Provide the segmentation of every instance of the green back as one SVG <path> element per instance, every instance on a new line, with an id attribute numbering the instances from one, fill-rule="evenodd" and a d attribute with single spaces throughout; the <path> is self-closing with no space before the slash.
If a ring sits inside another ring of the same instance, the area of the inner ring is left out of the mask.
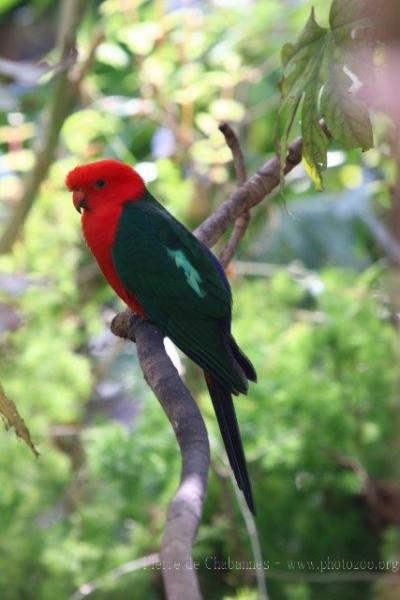
<path id="1" fill-rule="evenodd" d="M 126 289 L 136 297 L 150 319 L 158 325 L 167 336 L 171 338 L 182 351 L 234 391 L 240 391 L 243 387 L 242 379 L 235 369 L 227 340 L 230 328 L 232 298 L 229 286 L 220 265 L 210 251 L 147 192 L 141 200 L 127 203 L 120 218 L 112 253 L 116 271 Z"/>

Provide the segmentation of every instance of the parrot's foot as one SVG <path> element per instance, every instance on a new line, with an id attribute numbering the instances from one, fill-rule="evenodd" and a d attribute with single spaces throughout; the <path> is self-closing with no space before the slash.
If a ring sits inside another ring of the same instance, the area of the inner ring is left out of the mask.
<path id="1" fill-rule="evenodd" d="M 135 327 L 137 326 L 137 322 L 138 316 L 132 313 L 132 310 L 126 309 L 116 315 L 113 319 L 111 323 L 110 328 L 113 334 L 124 339 L 130 339 L 135 342 Z"/>
<path id="2" fill-rule="evenodd" d="M 127 335 L 126 337 L 130 340 L 134 342 L 136 342 L 136 330 L 138 325 L 143 321 L 142 317 L 134 313 L 131 313 L 129 319 Z"/>

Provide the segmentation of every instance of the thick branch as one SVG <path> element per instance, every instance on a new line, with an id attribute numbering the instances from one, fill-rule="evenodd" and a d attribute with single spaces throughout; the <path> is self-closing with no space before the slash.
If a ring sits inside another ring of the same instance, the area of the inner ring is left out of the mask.
<path id="1" fill-rule="evenodd" d="M 160 402 L 171 423 L 178 441 L 183 461 L 181 479 L 178 491 L 170 505 L 160 553 L 162 571 L 168 600 L 200 600 L 201 596 L 199 590 L 195 571 L 191 566 L 191 551 L 200 521 L 203 503 L 207 487 L 207 480 L 210 461 L 210 453 L 206 428 L 199 409 L 166 353 L 163 342 L 163 335 L 155 325 L 125 311 L 116 316 L 112 324 L 112 331 L 117 335 L 136 341 L 140 364 L 147 382 Z"/>
<path id="2" fill-rule="evenodd" d="M 53 161 L 62 125 L 70 112 L 79 94 L 80 76 L 75 81 L 70 75 L 70 68 L 76 57 L 76 32 L 83 13 L 87 4 L 86 0 L 64 0 L 61 11 L 58 39 L 61 56 L 60 64 L 65 66 L 56 77 L 52 96 L 43 127 L 43 134 L 38 138 L 35 149 L 35 165 L 25 180 L 24 193 L 12 214 L 5 227 L 4 233 L 0 241 L 0 254 L 10 251 L 32 207 L 42 182 L 45 178 L 49 168 Z M 92 61 L 94 50 L 90 50 L 87 62 Z M 95 39 L 99 44 L 99 37 Z"/>

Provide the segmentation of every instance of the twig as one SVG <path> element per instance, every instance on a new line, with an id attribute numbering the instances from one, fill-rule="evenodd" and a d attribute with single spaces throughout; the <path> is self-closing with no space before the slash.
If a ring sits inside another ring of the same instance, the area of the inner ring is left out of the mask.
<path id="1" fill-rule="evenodd" d="M 241 495 L 234 481 L 233 483 L 236 496 L 246 527 L 248 533 L 256 567 L 255 572 L 259 595 L 259 600 L 268 600 L 269 596 L 267 590 L 265 571 L 260 542 L 257 529 L 254 518 L 248 507 L 242 494 Z"/>
<path id="2" fill-rule="evenodd" d="M 23 225 L 33 205 L 41 184 L 45 178 L 49 168 L 53 161 L 61 129 L 66 118 L 72 109 L 75 102 L 79 96 L 79 88 L 82 78 L 78 75 L 75 80 L 71 77 L 72 63 L 76 62 L 77 53 L 76 46 L 76 31 L 87 4 L 87 0 L 64 0 L 61 7 L 58 43 L 61 53 L 60 64 L 65 65 L 54 81 L 54 89 L 48 110 L 42 127 L 43 135 L 39 137 L 34 151 L 36 160 L 33 168 L 25 180 L 24 192 L 18 204 L 12 213 L 5 227 L 4 233 L 0 241 L 0 254 L 9 252 L 14 244 Z M 89 52 L 86 60 L 78 73 L 85 74 L 89 65 L 92 63 L 95 50 L 101 39 L 97 36 Z"/>
<path id="3" fill-rule="evenodd" d="M 247 230 L 250 220 L 250 210 L 245 210 L 235 221 L 232 233 L 230 238 L 228 242 L 222 251 L 220 255 L 219 259 L 224 268 L 226 269 L 235 254 L 237 249 Z"/>
<path id="4" fill-rule="evenodd" d="M 200 600 L 201 597 L 195 571 L 191 564 L 191 551 L 200 521 L 204 499 L 206 493 L 210 454 L 207 432 L 203 419 L 197 406 L 165 351 L 163 340 L 163 335 L 155 325 L 125 311 L 116 316 L 110 328 L 117 335 L 136 341 L 140 364 L 146 380 L 160 402 L 171 423 L 178 441 L 182 457 L 182 472 L 179 488 L 169 507 L 166 525 L 160 551 L 161 565 L 168 600 Z"/>
<path id="5" fill-rule="evenodd" d="M 27 61 L 13 61 L 6 59 L 0 58 L 0 74 L 11 78 L 15 82 L 21 83 L 30 86 L 37 85 L 41 78 L 46 74 L 50 74 L 54 76 L 59 73 L 68 69 L 75 62 L 76 58 L 75 52 L 62 59 L 57 63 L 51 65 L 44 61 L 38 63 Z"/>
<path id="6" fill-rule="evenodd" d="M 232 259 L 238 247 L 246 232 L 250 219 L 250 211 L 246 210 L 237 217 L 229 240 L 220 255 L 219 259 L 225 270 Z M 227 144 L 231 150 L 239 186 L 245 183 L 246 177 L 246 170 L 244 158 L 239 141 L 234 131 L 228 123 L 222 123 L 219 127 L 225 138 Z"/>
<path id="7" fill-rule="evenodd" d="M 77 70 L 76 74 L 72 74 L 71 80 L 75 85 L 78 93 L 79 87 L 86 76 L 91 69 L 93 65 L 96 56 L 96 52 L 99 45 L 103 42 L 105 38 L 105 32 L 101 29 L 97 29 L 94 33 L 91 44 L 87 52 L 86 58 Z"/>
<path id="8" fill-rule="evenodd" d="M 69 600 L 81 600 L 91 595 L 106 585 L 108 581 L 118 579 L 123 576 L 145 568 L 153 566 L 159 562 L 159 557 L 158 553 L 153 553 L 153 554 L 122 564 L 96 579 L 81 585 L 69 598 Z"/>
<path id="9" fill-rule="evenodd" d="M 237 179 L 239 184 L 243 184 L 246 179 L 246 169 L 245 162 L 242 150 L 238 139 L 235 132 L 232 128 L 228 123 L 225 122 L 220 124 L 219 129 L 224 136 L 226 142 L 232 153 Z"/>

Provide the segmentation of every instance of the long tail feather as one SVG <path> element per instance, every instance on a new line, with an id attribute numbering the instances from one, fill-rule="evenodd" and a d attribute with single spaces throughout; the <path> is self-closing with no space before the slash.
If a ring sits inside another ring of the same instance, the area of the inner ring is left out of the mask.
<path id="1" fill-rule="evenodd" d="M 247 469 L 246 461 L 242 444 L 241 437 L 231 393 L 208 373 L 205 373 L 205 378 L 217 418 L 229 461 L 239 488 L 242 490 L 248 506 L 251 512 L 255 515 L 255 509 L 250 481 Z"/>

